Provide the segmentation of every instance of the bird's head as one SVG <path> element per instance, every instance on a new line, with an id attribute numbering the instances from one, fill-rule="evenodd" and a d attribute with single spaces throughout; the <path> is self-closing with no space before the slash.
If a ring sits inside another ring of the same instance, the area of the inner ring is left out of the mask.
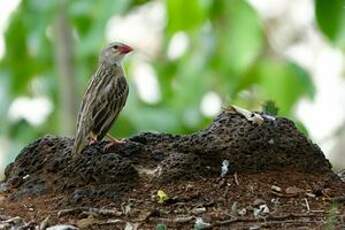
<path id="1" fill-rule="evenodd" d="M 129 46 L 125 44 L 118 42 L 112 42 L 105 48 L 103 50 L 100 58 L 102 62 L 106 62 L 110 64 L 115 64 L 121 61 L 126 54 L 130 53 L 133 49 Z"/>

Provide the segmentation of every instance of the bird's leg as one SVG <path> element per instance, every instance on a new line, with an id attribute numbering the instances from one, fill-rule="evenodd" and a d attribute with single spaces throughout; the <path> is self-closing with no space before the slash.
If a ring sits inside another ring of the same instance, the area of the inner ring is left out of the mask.
<path id="1" fill-rule="evenodd" d="M 97 142 L 97 138 L 95 134 L 93 133 L 91 133 L 90 138 L 89 136 L 90 140 L 89 144 L 91 145 L 96 143 Z"/>
<path id="2" fill-rule="evenodd" d="M 107 133 L 106 135 L 111 141 L 112 142 L 115 144 L 120 144 L 125 143 L 125 141 L 116 139 L 116 138 L 111 135 L 112 134 Z"/>

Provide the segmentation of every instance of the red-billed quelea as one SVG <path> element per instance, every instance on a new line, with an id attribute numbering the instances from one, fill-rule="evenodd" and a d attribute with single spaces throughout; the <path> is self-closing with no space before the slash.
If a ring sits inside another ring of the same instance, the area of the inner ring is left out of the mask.
<path id="1" fill-rule="evenodd" d="M 83 98 L 77 120 L 77 127 L 74 145 L 72 152 L 75 156 L 80 154 L 82 151 L 89 143 L 102 140 L 109 130 L 123 108 L 126 102 L 128 95 L 128 85 L 124 75 L 124 71 L 121 64 L 123 57 L 127 54 L 132 51 L 132 48 L 122 43 L 117 42 L 113 42 L 106 47 L 101 53 L 99 60 L 99 65 L 97 70 L 90 82 Z M 120 142 L 113 138 L 113 142 Z"/>

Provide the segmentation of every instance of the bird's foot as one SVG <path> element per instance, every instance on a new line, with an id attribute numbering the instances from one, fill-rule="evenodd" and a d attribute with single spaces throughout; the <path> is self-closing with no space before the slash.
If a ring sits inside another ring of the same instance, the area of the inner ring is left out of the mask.
<path id="1" fill-rule="evenodd" d="M 93 139 L 92 139 L 89 141 L 89 145 L 93 145 L 97 143 L 97 140 Z"/>
<path id="2" fill-rule="evenodd" d="M 123 140 L 113 139 L 110 143 L 106 144 L 103 150 L 105 151 L 103 152 L 108 152 L 114 148 L 115 147 L 122 144 L 123 144 L 127 142 Z"/>

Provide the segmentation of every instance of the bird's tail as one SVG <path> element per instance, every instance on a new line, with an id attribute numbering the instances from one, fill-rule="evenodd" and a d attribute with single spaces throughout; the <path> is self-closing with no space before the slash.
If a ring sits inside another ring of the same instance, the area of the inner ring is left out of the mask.
<path id="1" fill-rule="evenodd" d="M 76 157 L 79 156 L 82 151 L 88 144 L 82 136 L 78 135 L 76 135 L 72 151 L 72 156 Z"/>

